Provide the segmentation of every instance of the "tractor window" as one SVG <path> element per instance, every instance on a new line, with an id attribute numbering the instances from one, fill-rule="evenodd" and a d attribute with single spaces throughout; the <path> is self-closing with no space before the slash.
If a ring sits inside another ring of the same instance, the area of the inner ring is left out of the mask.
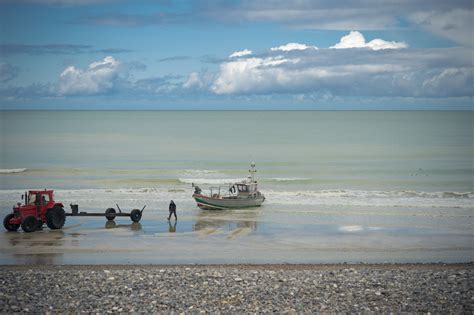
<path id="1" fill-rule="evenodd" d="M 29 197 L 29 203 L 30 205 L 34 205 L 37 201 L 37 194 L 30 194 Z"/>
<path id="2" fill-rule="evenodd" d="M 49 195 L 47 194 L 43 194 L 42 197 L 42 203 L 43 205 L 49 202 L 50 200 Z"/>

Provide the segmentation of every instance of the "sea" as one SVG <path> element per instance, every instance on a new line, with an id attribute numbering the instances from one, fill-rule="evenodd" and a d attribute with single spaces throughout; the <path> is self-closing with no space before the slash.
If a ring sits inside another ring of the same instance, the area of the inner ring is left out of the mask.
<path id="1" fill-rule="evenodd" d="M 0 116 L 0 215 L 5 217 L 27 189 L 55 189 L 55 200 L 63 202 L 68 212 L 70 204 L 79 204 L 79 211 L 102 212 L 111 207 L 125 211 L 146 206 L 140 224 L 134 224 L 127 218 L 118 218 L 111 223 L 100 217 L 68 217 L 62 231 L 44 230 L 28 234 L 0 232 L 0 264 L 155 263 L 338 263 L 474 262 L 474 141 L 474 112 L 470 111 L 1 111 Z M 256 163 L 259 190 L 267 197 L 262 207 L 236 210 L 208 211 L 199 209 L 191 197 L 194 183 L 205 191 L 246 178 L 251 161 Z M 170 199 L 177 204 L 178 222 L 166 220 Z"/>

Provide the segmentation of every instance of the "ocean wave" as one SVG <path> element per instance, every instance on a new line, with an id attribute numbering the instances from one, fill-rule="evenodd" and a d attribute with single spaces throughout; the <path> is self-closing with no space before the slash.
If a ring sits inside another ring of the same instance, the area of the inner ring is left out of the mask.
<path id="1" fill-rule="evenodd" d="M 342 206 L 374 207 L 439 208 L 451 208 L 474 209 L 474 192 L 433 192 L 411 191 L 377 191 L 347 190 L 341 189 L 339 190 L 301 191 L 275 190 L 262 190 L 266 198 L 264 206 L 271 206 L 303 210 L 307 207 Z M 112 206 L 116 203 L 136 207 L 144 203 L 151 208 L 161 209 L 167 206 L 166 202 L 172 199 L 185 207 L 195 207 L 192 197 L 192 188 L 186 189 L 177 185 L 166 187 L 119 188 L 55 190 L 57 199 L 66 203 L 77 203 L 91 208 Z M 17 200 L 23 191 L 19 190 L 0 190 L 0 202 L 9 205 L 12 200 Z M 232 178 L 229 182 L 235 182 Z"/>
<path id="2" fill-rule="evenodd" d="M 27 169 L 25 168 L 18 168 L 14 169 L 0 169 L 0 174 L 6 174 L 21 173 L 27 171 Z"/>
<path id="3" fill-rule="evenodd" d="M 277 178 L 270 178 L 266 179 L 267 180 L 271 181 L 284 182 L 303 182 L 312 180 L 312 178 L 298 177 L 281 177 Z M 261 179 L 264 180 L 265 180 L 265 179 Z"/>
<path id="4" fill-rule="evenodd" d="M 211 174 L 217 174 L 220 172 L 216 170 L 197 169 L 187 169 L 183 171 L 185 172 L 183 173 L 193 175 Z"/>
<path id="5" fill-rule="evenodd" d="M 268 201 L 273 203 L 289 205 L 336 205 L 359 206 L 414 207 L 433 207 L 437 208 L 442 207 L 474 208 L 474 192 L 433 192 L 411 191 L 378 191 L 344 190 L 340 190 L 299 191 L 275 191 L 271 190 L 263 191 Z"/>
<path id="6" fill-rule="evenodd" d="M 223 185 L 230 184 L 244 180 L 244 178 L 237 178 L 232 179 L 220 178 L 178 178 L 178 180 L 182 183 L 191 184 L 193 184 L 191 183 L 205 185 L 203 184 L 216 185 Z"/>
<path id="7" fill-rule="evenodd" d="M 121 186 L 128 185 L 134 186 L 141 185 L 143 186 L 148 185 L 161 185 L 165 184 L 169 185 L 178 184 L 181 182 L 179 180 L 172 178 L 126 178 L 122 179 L 104 180 L 102 182 L 106 183 L 110 183 L 114 185 L 123 185 Z"/>

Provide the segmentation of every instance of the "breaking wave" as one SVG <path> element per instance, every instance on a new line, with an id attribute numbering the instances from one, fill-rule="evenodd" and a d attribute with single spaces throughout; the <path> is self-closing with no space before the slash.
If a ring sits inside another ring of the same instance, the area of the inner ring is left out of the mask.
<path id="1" fill-rule="evenodd" d="M 291 191 L 261 190 L 266 198 L 264 207 L 271 211 L 273 206 L 291 209 L 308 207 L 331 206 L 393 207 L 422 208 L 451 208 L 474 209 L 474 192 L 432 192 L 410 191 L 378 191 L 344 190 L 297 191 Z M 100 208 L 112 206 L 117 203 L 134 207 L 145 204 L 152 208 L 161 209 L 167 206 L 166 202 L 172 199 L 179 203 L 182 208 L 195 208 L 195 204 L 191 196 L 194 190 L 190 187 L 185 188 L 181 186 L 166 187 L 157 187 L 143 186 L 146 188 L 121 188 L 87 189 L 56 190 L 57 199 L 66 203 L 77 203 L 93 208 Z M 17 201 L 23 191 L 19 190 L 0 190 L 0 204 L 7 206 L 13 201 Z M 228 181 L 234 182 L 235 178 Z"/>
<path id="2" fill-rule="evenodd" d="M 223 185 L 230 184 L 244 180 L 244 178 L 225 179 L 219 178 L 180 178 L 178 179 L 181 183 L 192 184 L 190 183 L 205 185 L 203 184 L 216 185 Z"/>
<path id="3" fill-rule="evenodd" d="M 280 178 L 268 178 L 267 180 L 271 181 L 282 182 L 306 182 L 312 180 L 312 178 L 298 177 L 282 177 Z M 265 180 L 264 178 L 263 180 Z"/>
<path id="4" fill-rule="evenodd" d="M 18 168 L 14 169 L 0 169 L 0 174 L 6 174 L 21 173 L 27 171 L 27 169 L 25 168 Z"/>
<path id="5" fill-rule="evenodd" d="M 350 190 L 330 190 L 308 191 L 274 191 L 270 190 L 264 192 L 268 200 L 278 204 L 319 205 L 337 205 L 360 206 L 386 206 L 390 207 L 394 206 L 417 207 L 445 207 L 474 208 L 474 192 L 431 192 L 409 191 L 372 191 Z"/>

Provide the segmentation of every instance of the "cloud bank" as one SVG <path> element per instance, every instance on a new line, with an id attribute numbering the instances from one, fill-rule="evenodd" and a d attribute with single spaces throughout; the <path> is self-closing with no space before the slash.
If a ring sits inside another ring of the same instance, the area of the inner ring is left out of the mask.
<path id="1" fill-rule="evenodd" d="M 3 98 L 22 97 L 86 97 L 94 95 L 115 95 L 132 98 L 187 97 L 225 98 L 254 97 L 277 95 L 288 95 L 299 99 L 326 100 L 339 97 L 390 98 L 473 98 L 474 70 L 472 63 L 472 50 L 464 47 L 421 49 L 412 49 L 402 42 L 396 42 L 383 39 L 375 39 L 367 42 L 361 32 L 353 31 L 341 38 L 339 42 L 328 48 L 318 48 L 314 45 L 291 43 L 268 49 L 260 53 L 255 53 L 248 49 L 233 52 L 227 59 L 214 58 L 218 65 L 217 70 L 192 71 L 187 76 L 179 75 L 156 75 L 135 80 L 131 73 L 143 69 L 145 65 L 138 63 L 126 63 L 111 56 L 92 62 L 86 67 L 67 66 L 59 75 L 57 83 L 32 85 L 27 87 L 12 87 L 0 89 Z M 2 62 L 0 66 L 0 80 L 4 83 L 14 79 L 17 70 Z"/>
<path id="2" fill-rule="evenodd" d="M 469 49 L 460 48 L 442 49 L 405 49 L 409 46 L 405 43 L 377 39 L 367 42 L 361 32 L 353 31 L 341 38 L 340 42 L 327 49 L 308 49 L 306 44 L 290 44 L 272 48 L 266 53 L 227 61 L 220 64 L 218 73 L 209 88 L 214 93 L 220 95 L 297 94 L 314 94 L 343 96 L 386 97 L 472 97 L 473 76 L 472 57 Z"/>

